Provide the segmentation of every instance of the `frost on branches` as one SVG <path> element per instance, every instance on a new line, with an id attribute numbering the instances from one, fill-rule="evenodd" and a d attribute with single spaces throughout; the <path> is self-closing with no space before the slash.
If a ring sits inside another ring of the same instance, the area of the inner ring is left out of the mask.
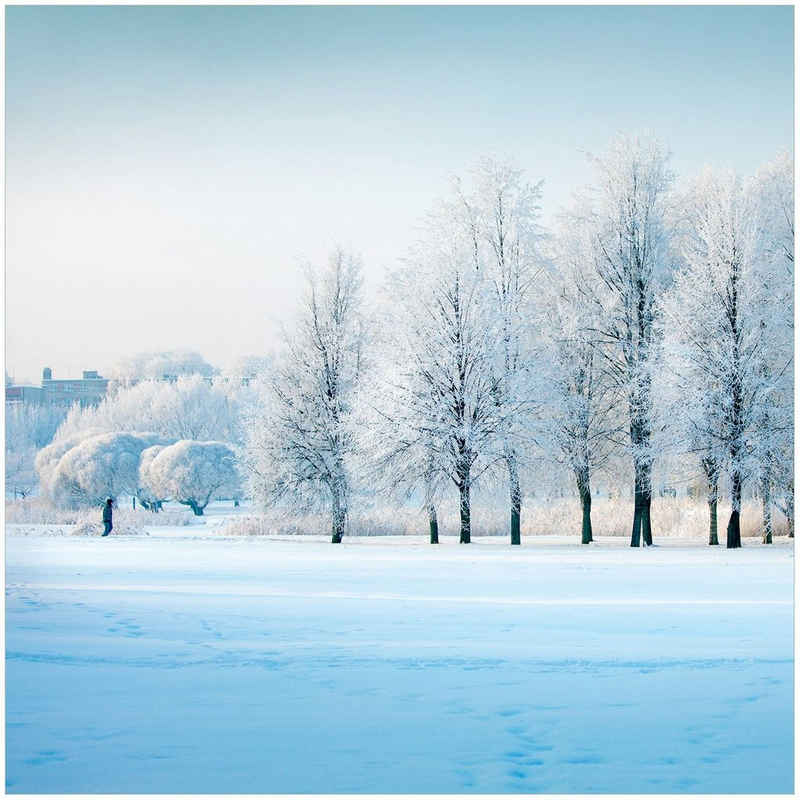
<path id="1" fill-rule="evenodd" d="M 604 322 L 603 308 L 595 299 L 601 292 L 596 274 L 592 268 L 595 231 L 590 215 L 579 205 L 569 213 L 563 215 L 555 249 L 556 274 L 547 292 L 542 337 L 546 344 L 541 367 L 545 379 L 544 446 L 556 462 L 565 464 L 573 473 L 582 509 L 581 542 L 586 545 L 592 541 L 591 505 L 591 478 L 595 471 L 606 464 L 614 448 L 621 446 L 624 428 L 619 410 L 620 393 L 618 380 L 610 378 L 607 370 L 603 369 L 602 334 Z"/>
<path id="2" fill-rule="evenodd" d="M 410 491 L 421 488 L 429 515 L 432 543 L 438 542 L 436 503 L 450 483 L 459 493 L 460 543 L 471 542 L 471 490 L 479 479 L 508 461 L 515 415 L 521 415 L 525 401 L 515 397 L 504 367 L 505 348 L 502 316 L 498 311 L 491 273 L 477 261 L 480 245 L 474 230 L 465 224 L 460 209 L 444 203 L 430 216 L 422 239 L 412 251 L 407 268 L 396 274 L 389 288 L 390 298 L 384 330 L 391 331 L 382 373 L 375 382 L 368 450 L 374 454 L 373 471 Z"/>
<path id="3" fill-rule="evenodd" d="M 184 505 L 189 506 L 195 515 L 201 516 L 211 499 L 217 495 L 234 496 L 239 495 L 239 477 L 236 467 L 234 450 L 224 442 L 182 440 L 153 452 L 154 448 L 143 451 L 148 456 L 142 459 L 141 469 L 137 471 L 137 477 L 145 491 L 156 501 L 170 498 Z"/>
<path id="4" fill-rule="evenodd" d="M 656 298 L 667 277 L 669 266 L 666 220 L 666 196 L 673 177 L 667 167 L 668 155 L 655 140 L 619 136 L 603 157 L 594 159 L 600 179 L 594 200 L 594 265 L 600 280 L 600 290 L 596 298 L 602 309 L 602 323 L 597 332 L 602 368 L 608 378 L 626 398 L 634 476 L 634 512 L 631 546 L 639 547 L 642 538 L 647 545 L 652 545 L 651 518 L 653 452 L 652 441 L 654 410 L 651 390 L 654 348 Z"/>
<path id="5" fill-rule="evenodd" d="M 685 201 L 681 252 L 683 261 L 664 304 L 665 348 L 670 366 L 677 379 L 688 449 L 699 456 L 708 484 L 710 515 L 709 544 L 717 544 L 716 505 L 721 473 L 727 471 L 732 512 L 727 527 L 727 548 L 741 547 L 740 517 L 743 487 L 748 480 L 757 479 L 764 510 L 764 543 L 771 543 L 771 487 L 782 463 L 790 462 L 787 445 L 792 441 L 791 388 L 788 382 L 792 363 L 791 324 L 786 324 L 785 299 L 788 290 L 786 266 L 770 252 L 758 204 L 764 200 L 756 185 L 746 185 L 734 173 L 703 171 Z M 777 250 L 785 259 L 785 249 Z"/>
<path id="6" fill-rule="evenodd" d="M 352 486 L 351 463 L 356 451 L 356 438 L 352 423 L 352 409 L 361 373 L 363 331 L 360 307 L 361 269 L 358 258 L 338 248 L 330 257 L 327 267 L 319 273 L 309 267 L 306 296 L 293 329 L 286 333 L 284 350 L 276 365 L 272 378 L 262 383 L 261 401 L 250 415 L 243 455 L 243 463 L 254 498 L 264 505 L 279 501 L 297 502 L 305 506 L 314 506 L 327 499 L 332 516 L 332 542 L 339 543 L 345 533 Z"/>

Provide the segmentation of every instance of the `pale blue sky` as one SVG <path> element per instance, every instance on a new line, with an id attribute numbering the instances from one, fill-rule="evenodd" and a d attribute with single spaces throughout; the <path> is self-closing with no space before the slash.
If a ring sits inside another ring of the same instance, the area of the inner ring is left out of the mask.
<path id="1" fill-rule="evenodd" d="M 108 366 L 118 356 L 144 349 L 195 348 L 217 364 L 269 347 L 279 320 L 298 295 L 299 257 L 320 260 L 337 241 L 361 250 L 373 284 L 414 238 L 414 226 L 453 173 L 464 172 L 482 155 L 513 156 L 534 180 L 544 179 L 544 212 L 548 218 L 591 176 L 585 151 L 601 151 L 616 131 L 653 131 L 671 147 L 677 172 L 688 176 L 707 162 L 749 172 L 793 142 L 793 8 L 789 6 L 441 7 L 17 7 L 6 7 L 7 369 L 20 379 L 37 378 L 46 363 L 58 374 Z"/>

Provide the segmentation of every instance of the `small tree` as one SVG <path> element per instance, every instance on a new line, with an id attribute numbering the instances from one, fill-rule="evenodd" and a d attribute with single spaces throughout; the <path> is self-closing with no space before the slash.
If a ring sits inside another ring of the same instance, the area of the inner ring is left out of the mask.
<path id="1" fill-rule="evenodd" d="M 163 448 L 151 458 L 149 453 L 138 478 L 143 488 L 154 498 L 170 498 L 190 507 L 195 515 L 202 516 L 206 507 L 214 495 L 221 492 L 231 495 L 238 493 L 239 476 L 236 468 L 234 450 L 223 442 L 203 442 L 183 440 Z"/>

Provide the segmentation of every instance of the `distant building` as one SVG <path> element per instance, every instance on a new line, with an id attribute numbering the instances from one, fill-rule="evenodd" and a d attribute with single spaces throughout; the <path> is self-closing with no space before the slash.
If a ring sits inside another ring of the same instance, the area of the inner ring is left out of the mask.
<path id="1" fill-rule="evenodd" d="M 48 366 L 43 369 L 41 387 L 6 385 L 6 403 L 26 403 L 30 402 L 54 404 L 71 405 L 77 402 L 82 406 L 97 405 L 106 394 L 109 381 L 101 376 L 95 370 L 85 370 L 81 379 L 53 379 L 52 371 Z"/>
<path id="2" fill-rule="evenodd" d="M 26 385 L 15 385 L 11 384 L 5 386 L 5 398 L 7 404 L 30 403 L 41 403 L 43 399 L 43 391 L 41 387 Z"/>

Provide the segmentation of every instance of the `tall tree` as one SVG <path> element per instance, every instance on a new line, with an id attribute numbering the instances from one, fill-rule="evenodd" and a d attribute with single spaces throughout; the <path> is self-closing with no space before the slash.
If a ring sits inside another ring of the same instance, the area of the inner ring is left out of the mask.
<path id="1" fill-rule="evenodd" d="M 543 335 L 547 345 L 541 369 L 548 385 L 545 421 L 548 442 L 557 461 L 565 463 L 572 472 L 577 486 L 582 511 L 581 542 L 587 544 L 593 541 L 591 515 L 591 479 L 595 471 L 605 465 L 615 446 L 620 444 L 623 430 L 617 410 L 618 398 L 616 382 L 610 381 L 602 367 L 596 331 L 602 327 L 602 310 L 592 285 L 597 278 L 592 267 L 593 232 L 590 220 L 578 205 L 569 213 L 562 216 L 555 252 L 556 273 L 550 283 Z"/>
<path id="2" fill-rule="evenodd" d="M 500 336 L 486 272 L 475 267 L 474 242 L 449 204 L 444 203 L 429 218 L 423 236 L 410 255 L 407 267 L 395 276 L 391 287 L 393 348 L 380 385 L 381 397 L 375 449 L 381 468 L 397 482 L 421 489 L 428 512 L 433 542 L 439 538 L 435 504 L 449 480 L 459 491 L 460 543 L 471 542 L 471 495 L 478 478 L 502 463 L 504 434 L 514 408 L 497 405 L 499 378 L 494 368 Z"/>
<path id="3" fill-rule="evenodd" d="M 666 151 L 655 140 L 619 136 L 603 157 L 594 159 L 600 179 L 595 198 L 595 223 L 594 264 L 603 287 L 597 298 L 603 307 L 602 326 L 597 332 L 603 370 L 625 396 L 630 430 L 630 451 L 633 463 L 635 499 L 631 546 L 638 547 L 642 538 L 647 545 L 652 544 L 651 515 L 653 453 L 652 446 L 653 419 L 652 382 L 656 300 L 668 268 L 666 217 L 666 198 L 672 179 Z"/>
<path id="4" fill-rule="evenodd" d="M 522 501 L 520 478 L 520 459 L 528 415 L 524 413 L 533 402 L 529 378 L 532 364 L 531 344 L 532 302 L 536 279 L 541 273 L 543 260 L 539 250 L 539 241 L 542 237 L 538 222 L 541 185 L 526 182 L 523 171 L 510 163 L 484 158 L 474 171 L 471 187 L 456 181 L 457 202 L 453 211 L 461 220 L 472 243 L 476 269 L 485 270 L 490 290 L 487 299 L 497 317 L 500 338 L 495 360 L 496 386 L 495 399 L 507 424 L 503 437 L 503 458 L 508 476 L 510 508 L 510 536 L 512 546 L 521 544 L 520 524 Z M 517 409 L 515 414 L 506 413 L 512 408 Z"/>
<path id="5" fill-rule="evenodd" d="M 758 249 L 756 195 L 731 172 L 716 173 L 707 169 L 699 176 L 685 202 L 686 229 L 682 238 L 682 262 L 665 305 L 665 324 L 673 329 L 666 337 L 671 343 L 685 409 L 691 418 L 692 439 L 699 453 L 709 482 L 709 499 L 716 501 L 718 474 L 723 467 L 727 470 L 731 504 L 726 541 L 728 549 L 742 547 L 740 518 L 744 483 L 763 469 L 763 453 L 774 433 L 770 408 L 774 400 L 775 376 L 765 367 L 774 344 L 773 333 L 763 320 L 772 304 L 771 289 L 765 281 Z"/>
<path id="6" fill-rule="evenodd" d="M 340 543 L 346 529 L 352 486 L 349 463 L 355 451 L 356 441 L 352 424 L 352 409 L 362 369 L 363 331 L 360 312 L 361 280 L 360 259 L 338 248 L 331 255 L 326 269 L 320 273 L 309 268 L 306 297 L 293 330 L 287 332 L 282 355 L 273 375 L 264 385 L 265 393 L 247 425 L 247 438 L 243 451 L 243 461 L 254 496 L 265 504 L 275 500 L 288 499 L 311 505 L 320 504 L 325 494 L 331 513 L 333 543 Z"/>

